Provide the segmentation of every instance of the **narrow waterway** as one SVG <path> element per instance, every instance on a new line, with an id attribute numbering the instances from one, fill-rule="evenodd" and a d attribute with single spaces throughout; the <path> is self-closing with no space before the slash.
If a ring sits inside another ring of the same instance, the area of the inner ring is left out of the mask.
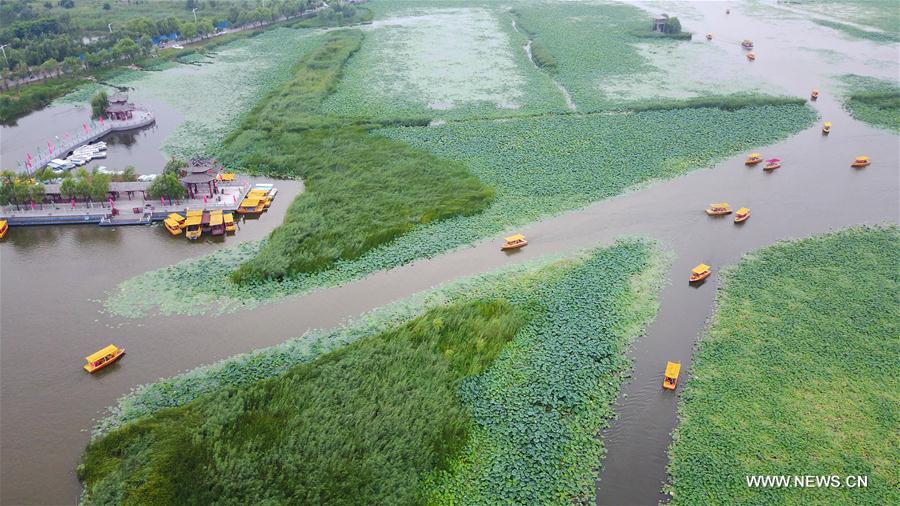
<path id="1" fill-rule="evenodd" d="M 823 43 L 830 32 L 814 32 L 803 23 L 766 27 L 771 21 L 746 18 L 732 6 L 732 18 L 718 20 L 718 4 L 698 6 L 716 32 L 758 39 L 758 59 L 747 72 L 758 72 L 799 96 L 818 86 L 823 94 L 814 107 L 835 124 L 833 133 L 825 138 L 815 126 L 779 144 L 759 148 L 764 155 L 782 158 L 785 167 L 770 174 L 743 165 L 743 154 L 726 160 L 714 167 L 525 227 L 530 246 L 510 256 L 500 252 L 495 241 L 487 241 L 432 259 L 377 273 L 356 282 L 236 314 L 217 317 L 152 317 L 130 321 L 102 314 L 96 301 L 115 285 L 131 276 L 221 247 L 218 243 L 193 244 L 167 235 L 164 230 L 139 227 L 110 230 L 92 226 L 14 229 L 0 248 L 0 408 L 3 422 L 0 426 L 0 501 L 4 504 L 74 504 L 80 489 L 74 472 L 94 418 L 132 387 L 259 347 L 275 344 L 311 329 L 329 327 L 381 305 L 449 280 L 543 255 L 610 242 L 624 234 L 654 237 L 676 253 L 657 319 L 633 347 L 634 373 L 617 405 L 619 418 L 603 436 L 609 449 L 599 487 L 600 501 L 607 504 L 655 504 L 665 477 L 666 451 L 675 422 L 676 395 L 663 392 L 659 385 L 666 360 L 682 361 L 686 380 L 692 349 L 713 309 L 716 275 L 697 288 L 687 286 L 688 270 L 702 260 L 718 270 L 737 261 L 743 253 L 782 239 L 811 235 L 860 223 L 897 222 L 900 211 L 900 137 L 851 120 L 839 107 L 813 52 L 797 50 L 798 44 Z M 281 192 L 271 211 L 227 241 L 259 238 L 277 224 L 293 196 L 288 183 L 279 182 Z M 80 369 L 85 355 L 111 342 L 128 348 L 128 356 L 102 374 L 88 376 Z M 721 201 L 752 208 L 752 218 L 736 227 L 729 218 L 713 219 L 702 213 L 707 203 Z M 860 57 L 842 64 L 845 72 L 866 72 L 865 60 L 884 48 L 870 43 L 843 42 Z M 849 162 L 859 154 L 869 154 L 875 162 L 865 170 L 850 169 Z M 735 58 L 743 58 L 740 48 L 733 48 Z"/>

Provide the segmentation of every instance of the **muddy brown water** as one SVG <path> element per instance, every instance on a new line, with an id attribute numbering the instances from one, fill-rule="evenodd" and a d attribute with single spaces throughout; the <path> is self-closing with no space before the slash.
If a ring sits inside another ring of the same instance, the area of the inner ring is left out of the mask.
<path id="1" fill-rule="evenodd" d="M 80 490 L 74 471 L 94 419 L 132 387 L 256 348 L 272 345 L 313 328 L 326 328 L 394 300 L 453 279 L 544 255 L 610 242 L 625 234 L 655 237 L 676 255 L 661 296 L 658 317 L 633 347 L 634 372 L 617 404 L 618 420 L 603 434 L 608 450 L 597 492 L 603 504 L 655 504 L 665 477 L 666 451 L 675 422 L 676 395 L 661 391 L 661 375 L 667 359 L 683 362 L 682 386 L 688 377 L 691 351 L 712 310 L 717 275 L 695 289 L 686 283 L 690 268 L 702 261 L 718 270 L 737 261 L 743 253 L 782 239 L 811 235 L 862 223 L 897 222 L 900 214 L 900 141 L 897 136 L 851 120 L 832 97 L 834 91 L 817 79 L 815 55 L 787 44 L 778 53 L 760 48 L 753 72 L 774 73 L 777 84 L 800 96 L 818 85 L 823 97 L 813 106 L 836 125 L 833 134 L 824 138 L 816 126 L 759 151 L 783 159 L 785 167 L 771 174 L 743 166 L 741 154 L 707 169 L 523 228 L 530 246 L 511 255 L 500 253 L 496 241 L 487 241 L 432 259 L 377 273 L 356 282 L 234 314 L 216 317 L 149 317 L 130 321 L 100 313 L 97 299 L 131 276 L 222 247 L 215 243 L 194 244 L 169 237 L 162 228 L 127 227 L 114 230 L 90 226 L 14 228 L 0 248 L 0 500 L 4 504 L 74 504 Z M 277 224 L 298 187 L 279 181 L 280 194 L 269 214 L 239 231 L 236 240 L 259 238 Z M 80 370 L 85 355 L 110 342 L 126 347 L 129 355 L 103 373 L 91 376 Z M 729 217 L 714 220 L 702 212 L 706 204 L 723 200 L 752 209 L 752 218 L 736 227 Z M 720 34 L 727 23 L 744 23 L 771 35 L 775 28 L 756 27 L 771 20 L 740 20 L 734 6 L 730 20 L 717 20 L 714 5 L 708 15 Z M 875 162 L 864 170 L 850 169 L 849 162 L 859 154 L 869 154 Z M 817 36 L 800 23 L 791 30 L 804 45 Z M 883 46 L 853 41 L 858 53 L 884 51 Z M 864 72 L 863 57 L 845 63 L 846 72 Z"/>

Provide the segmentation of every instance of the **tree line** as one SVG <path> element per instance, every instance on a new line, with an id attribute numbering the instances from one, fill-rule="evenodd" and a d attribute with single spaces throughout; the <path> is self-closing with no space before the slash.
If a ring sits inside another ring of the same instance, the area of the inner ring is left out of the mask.
<path id="1" fill-rule="evenodd" d="M 4 45 L 0 69 L 5 79 L 21 79 L 37 73 L 49 76 L 95 68 L 124 59 L 132 59 L 152 53 L 154 38 L 177 33 L 179 39 L 192 39 L 209 37 L 216 33 L 218 26 L 240 27 L 245 25 L 266 24 L 281 18 L 295 16 L 320 4 L 320 0 L 263 0 L 253 3 L 247 2 L 235 3 L 224 9 L 213 0 L 201 1 L 187 0 L 182 18 L 172 15 L 159 19 L 144 17 L 134 17 L 123 23 L 113 24 L 107 33 L 97 33 L 67 12 L 61 1 L 53 10 L 35 8 L 36 0 L 11 0 L 0 5 L 0 16 L 4 21 L 0 34 L 0 45 Z M 216 13 L 211 16 L 203 15 L 204 11 Z"/>

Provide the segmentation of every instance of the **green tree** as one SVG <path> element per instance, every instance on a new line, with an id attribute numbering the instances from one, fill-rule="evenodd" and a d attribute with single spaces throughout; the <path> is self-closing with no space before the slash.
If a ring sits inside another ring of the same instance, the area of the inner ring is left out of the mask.
<path id="1" fill-rule="evenodd" d="M 177 177 L 179 173 L 179 169 L 186 167 L 187 163 L 184 161 L 173 157 L 167 162 L 164 168 L 164 173 L 172 173 Z"/>
<path id="2" fill-rule="evenodd" d="M 186 190 L 176 175 L 172 173 L 167 172 L 156 178 L 148 189 L 150 196 L 154 198 L 166 197 L 170 199 L 180 199 L 185 197 Z"/>
<path id="3" fill-rule="evenodd" d="M 74 56 L 66 56 L 63 62 L 63 67 L 65 72 L 70 73 L 78 73 L 81 68 L 81 63 L 78 57 Z"/>
<path id="4" fill-rule="evenodd" d="M 0 175 L 0 205 L 6 205 L 14 202 L 14 188 L 16 176 L 12 171 L 4 170 Z"/>
<path id="5" fill-rule="evenodd" d="M 92 115 L 95 118 L 97 118 L 104 114 L 105 110 L 109 105 L 108 95 L 105 91 L 101 90 L 91 99 Z"/>
<path id="6" fill-rule="evenodd" d="M 29 198 L 32 202 L 39 203 L 43 202 L 45 195 L 45 188 L 43 184 L 37 182 L 29 185 Z"/>
<path id="7" fill-rule="evenodd" d="M 109 187 L 111 179 L 110 175 L 106 174 L 95 173 L 90 178 L 90 198 L 96 201 L 100 201 L 104 200 L 108 197 Z"/>
<path id="8" fill-rule="evenodd" d="M 70 176 L 66 176 L 63 180 L 60 186 L 60 193 L 68 198 L 73 198 L 78 194 L 78 190 L 76 180 Z"/>
<path id="9" fill-rule="evenodd" d="M 139 53 L 140 49 L 135 41 L 127 37 L 125 38 L 119 39 L 113 47 L 113 54 L 122 57 L 128 57 L 129 59 L 133 59 L 135 55 Z"/>
<path id="10" fill-rule="evenodd" d="M 121 177 L 122 181 L 129 182 L 136 181 L 137 178 L 134 166 L 129 165 L 124 168 Z"/>

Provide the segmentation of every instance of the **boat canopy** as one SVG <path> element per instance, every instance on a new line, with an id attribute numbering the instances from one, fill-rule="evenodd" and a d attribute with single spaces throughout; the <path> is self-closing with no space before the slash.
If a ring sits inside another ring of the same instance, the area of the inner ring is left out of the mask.
<path id="1" fill-rule="evenodd" d="M 187 227 L 199 225 L 202 223 L 202 216 L 200 215 L 195 215 L 193 216 L 189 216 L 186 221 L 185 224 Z"/>
<path id="2" fill-rule="evenodd" d="M 741 215 L 749 213 L 749 208 L 745 207 L 741 207 L 743 208 L 738 209 L 736 213 L 736 214 Z"/>
<path id="3" fill-rule="evenodd" d="M 202 216 L 203 212 L 203 210 L 187 210 L 186 214 L 188 218 L 195 216 Z"/>
<path id="4" fill-rule="evenodd" d="M 178 213 L 172 213 L 168 215 L 167 220 L 172 220 L 178 223 L 180 223 L 186 219 Z"/>
<path id="5" fill-rule="evenodd" d="M 701 274 L 709 270 L 710 270 L 710 266 L 705 264 L 701 263 L 692 270 L 692 273 L 697 274 Z"/>
<path id="6" fill-rule="evenodd" d="M 824 121 L 824 126 L 825 126 L 829 127 L 832 126 L 832 122 L 828 121 L 826 121 L 825 123 Z"/>
<path id="7" fill-rule="evenodd" d="M 222 225 L 223 221 L 223 216 L 221 212 L 222 211 L 214 211 L 210 216 L 210 226 L 215 226 Z"/>
<path id="8" fill-rule="evenodd" d="M 106 347 L 86 357 L 86 361 L 92 363 L 97 361 L 109 355 L 112 355 L 118 352 L 119 350 L 115 345 L 111 344 Z"/>
<path id="9" fill-rule="evenodd" d="M 681 364 L 669 361 L 667 361 L 666 371 L 665 372 L 665 376 L 669 378 L 677 378 L 679 375 Z"/>
<path id="10" fill-rule="evenodd" d="M 223 215 L 223 219 L 226 224 L 228 223 L 232 223 L 234 222 L 233 215 L 229 213 Z"/>
<path id="11" fill-rule="evenodd" d="M 867 156 L 859 156 L 855 159 L 858 161 L 868 161 L 871 159 Z"/>
<path id="12" fill-rule="evenodd" d="M 724 203 L 716 203 L 710 204 L 710 207 L 714 209 L 725 208 L 730 208 L 730 203 L 726 203 L 722 202 Z"/>
<path id="13" fill-rule="evenodd" d="M 165 224 L 171 227 L 175 228 L 179 228 L 181 223 L 177 220 L 170 218 L 166 218 L 164 221 Z"/>
<path id="14" fill-rule="evenodd" d="M 241 202 L 240 207 L 257 207 L 259 204 L 259 199 L 257 198 L 247 197 L 249 198 L 246 198 Z"/>
<path id="15" fill-rule="evenodd" d="M 521 241 L 525 239 L 524 235 L 520 234 L 514 234 L 516 235 L 509 236 L 505 238 L 506 242 L 512 242 Z"/>
<path id="16" fill-rule="evenodd" d="M 763 156 L 759 153 L 752 153 L 748 156 L 751 158 L 760 158 Z"/>

